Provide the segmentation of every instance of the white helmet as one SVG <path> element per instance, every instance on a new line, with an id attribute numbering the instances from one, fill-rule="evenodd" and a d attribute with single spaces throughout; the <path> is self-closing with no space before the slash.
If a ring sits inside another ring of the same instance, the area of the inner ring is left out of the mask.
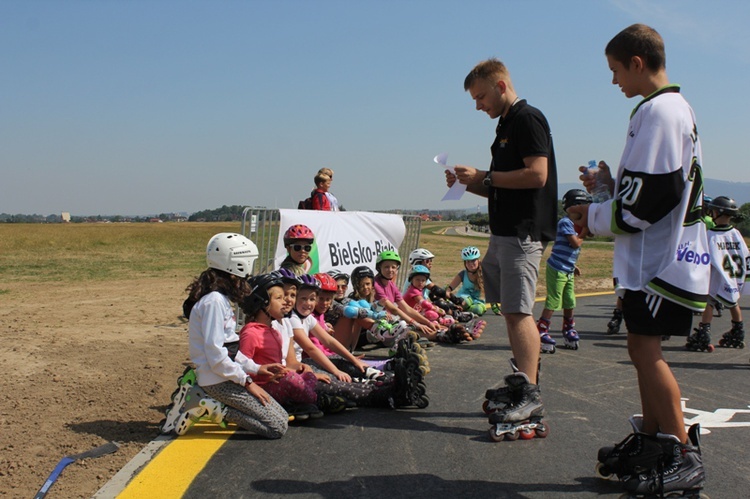
<path id="1" fill-rule="evenodd" d="M 243 278 L 251 273 L 255 262 L 259 256 L 257 246 L 250 240 L 241 234 L 233 233 L 219 233 L 212 237 L 207 246 L 206 252 L 207 260 L 207 264 L 209 268 L 217 269 Z"/>
<path id="2" fill-rule="evenodd" d="M 422 248 L 417 248 L 410 253 L 408 259 L 410 266 L 414 266 L 416 262 L 422 262 L 428 259 L 434 258 L 434 256 L 429 250 Z"/>

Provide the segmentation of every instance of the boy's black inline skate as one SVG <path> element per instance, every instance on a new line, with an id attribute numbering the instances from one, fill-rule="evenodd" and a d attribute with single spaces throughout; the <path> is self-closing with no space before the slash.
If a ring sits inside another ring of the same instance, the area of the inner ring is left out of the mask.
<path id="1" fill-rule="evenodd" d="M 714 351 L 714 347 L 711 343 L 710 330 L 711 325 L 708 323 L 699 323 L 698 328 L 694 328 L 693 332 L 687 337 L 686 348 L 691 351 L 704 351 L 709 353 Z"/>
<path id="2" fill-rule="evenodd" d="M 607 325 L 607 334 L 615 334 L 619 333 L 619 332 L 623 318 L 622 310 L 618 309 L 613 309 L 613 315 L 611 319 Z"/>
<path id="3" fill-rule="evenodd" d="M 547 426 L 542 420 L 544 413 L 544 408 L 541 398 L 539 384 L 531 384 L 525 373 L 517 372 L 505 377 L 506 389 L 504 393 L 510 401 L 505 407 L 489 414 L 489 421 L 492 426 L 489 431 L 490 438 L 496 442 L 507 440 L 542 438 L 546 437 L 549 431 Z"/>
<path id="4" fill-rule="evenodd" d="M 659 434 L 657 438 L 662 449 L 662 453 L 654 467 L 646 471 L 634 474 L 623 481 L 627 493 L 620 498 L 680 497 L 698 499 L 709 499 L 706 495 L 702 493 L 705 481 L 705 473 L 702 461 L 699 436 L 700 426 L 696 423 L 689 428 L 688 435 L 688 443 L 683 444 L 675 436 Z"/>
<path id="5" fill-rule="evenodd" d="M 652 469 L 656 466 L 662 454 L 663 449 L 657 437 L 642 432 L 642 416 L 636 415 L 628 419 L 634 431 L 622 441 L 614 446 L 606 446 L 599 449 L 597 456 L 598 460 L 595 470 L 596 477 L 611 480 L 626 479 L 635 474 Z"/>
<path id="6" fill-rule="evenodd" d="M 745 334 L 743 321 L 737 321 L 739 322 L 732 321 L 732 326 L 731 330 L 723 334 L 722 338 L 719 341 L 719 347 L 738 348 L 744 348 L 745 344 L 744 342 Z"/>

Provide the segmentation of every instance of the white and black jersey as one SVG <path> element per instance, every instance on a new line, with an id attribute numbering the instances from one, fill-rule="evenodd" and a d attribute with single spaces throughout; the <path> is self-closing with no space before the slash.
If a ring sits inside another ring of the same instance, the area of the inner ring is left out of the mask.
<path id="1" fill-rule="evenodd" d="M 701 149 L 693 110 L 679 92 L 679 86 L 669 85 L 642 100 L 631 115 L 625 147 L 618 168 L 615 195 L 612 200 L 590 206 L 589 227 L 594 234 L 615 235 L 614 273 L 619 289 L 640 290 L 658 295 L 696 311 L 704 310 L 708 291 L 710 264 L 705 225 L 701 217 L 703 186 Z"/>
<path id="2" fill-rule="evenodd" d="M 744 286 L 750 272 L 750 254 L 743 238 L 739 231 L 731 225 L 717 226 L 708 230 L 708 237 L 712 267 L 709 290 L 709 295 L 718 301 L 729 307 L 736 305 L 741 294 L 745 294 L 750 290 L 750 286 Z"/>

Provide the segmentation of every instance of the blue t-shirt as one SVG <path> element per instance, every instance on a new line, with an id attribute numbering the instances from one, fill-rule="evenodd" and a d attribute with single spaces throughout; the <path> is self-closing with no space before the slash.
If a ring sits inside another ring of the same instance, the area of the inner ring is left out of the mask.
<path id="1" fill-rule="evenodd" d="M 547 264 L 554 269 L 560 272 L 569 273 L 573 273 L 580 251 L 580 246 L 576 248 L 571 247 L 568 240 L 568 235 L 577 235 L 573 223 L 568 217 L 564 217 L 557 223 L 557 230 L 555 242 L 552 248 Z"/>

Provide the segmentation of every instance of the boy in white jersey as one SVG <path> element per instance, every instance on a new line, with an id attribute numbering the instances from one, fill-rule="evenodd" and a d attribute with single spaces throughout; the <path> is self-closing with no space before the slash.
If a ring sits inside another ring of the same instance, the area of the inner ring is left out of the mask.
<path id="1" fill-rule="evenodd" d="M 613 198 L 605 202 L 570 207 L 568 213 L 578 226 L 587 227 L 592 234 L 615 235 L 614 275 L 618 283 L 618 293 L 623 299 L 623 312 L 628 334 L 628 352 L 636 369 L 643 417 L 634 421 L 635 434 L 620 445 L 599 449 L 599 461 L 608 473 L 615 473 L 625 481 L 625 488 L 634 495 L 661 489 L 665 493 L 673 491 L 698 491 L 703 487 L 704 475 L 696 425 L 687 434 L 680 404 L 680 388 L 662 353 L 661 335 L 685 336 L 690 330 L 693 312 L 705 309 L 710 265 L 705 226 L 701 217 L 703 186 L 700 145 L 693 110 L 680 94 L 678 85 L 670 85 L 665 68 L 666 57 L 662 37 L 649 26 L 636 24 L 622 31 L 604 49 L 614 84 L 618 85 L 626 97 L 643 97 L 631 115 L 626 142 L 615 180 L 604 162 L 599 162 L 600 172 L 594 180 L 581 166 L 583 184 L 590 192 L 597 180 L 608 183 Z"/>
<path id="2" fill-rule="evenodd" d="M 718 196 L 707 203 L 708 212 L 715 225 L 707 231 L 712 264 L 708 305 L 703 313 L 700 324 L 687 339 L 686 347 L 691 350 L 701 350 L 704 345 L 710 345 L 710 329 L 714 309 L 720 303 L 729 309 L 732 317 L 732 329 L 719 340 L 719 345 L 723 347 L 743 348 L 745 335 L 741 312 L 738 302 L 741 294 L 746 294 L 745 282 L 749 279 L 750 257 L 747 246 L 740 232 L 732 225 L 732 221 L 738 217 L 739 211 L 734 200 L 725 196 Z"/>

